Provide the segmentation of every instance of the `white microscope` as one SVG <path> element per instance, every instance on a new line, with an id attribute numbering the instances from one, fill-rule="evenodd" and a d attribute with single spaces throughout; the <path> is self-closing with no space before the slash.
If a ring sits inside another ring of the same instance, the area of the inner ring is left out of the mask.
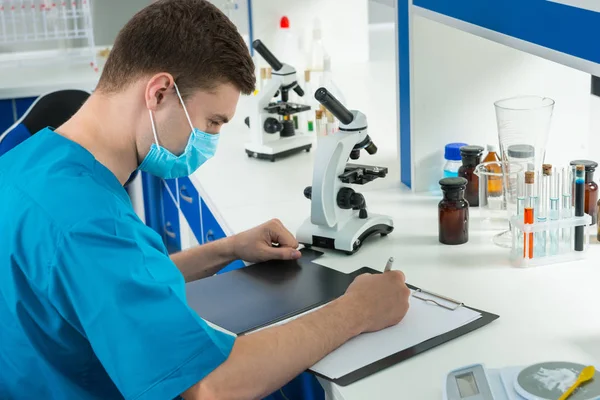
<path id="1" fill-rule="evenodd" d="M 314 97 L 340 121 L 339 132 L 319 139 L 314 166 L 312 186 L 305 189 L 304 194 L 311 202 L 311 216 L 302 224 L 297 233 L 297 240 L 304 245 L 339 250 L 351 255 L 359 249 L 367 237 L 377 234 L 385 236 L 393 231 L 393 220 L 388 216 L 368 212 L 364 196 L 350 188 L 350 184 L 365 184 L 377 178 L 384 178 L 387 174 L 387 168 L 352 164 L 347 164 L 348 157 L 356 161 L 359 157 L 361 149 L 365 149 L 370 154 L 375 154 L 377 149 L 367 133 L 367 120 L 365 115 L 359 111 L 350 111 L 324 88 L 318 88 Z"/>
<path id="2" fill-rule="evenodd" d="M 251 141 L 245 147 L 248 156 L 272 161 L 304 150 L 308 152 L 312 146 L 313 136 L 296 131 L 292 115 L 301 112 L 310 110 L 310 106 L 289 102 L 289 90 L 294 90 L 299 96 L 303 96 L 304 92 L 297 82 L 295 69 L 291 66 L 280 62 L 266 47 L 260 40 L 254 40 L 253 47 L 269 64 L 273 69 L 271 82 L 263 89 L 259 93 L 253 115 L 245 120 L 251 131 Z M 273 98 L 278 96 L 278 92 L 281 97 L 281 101 L 273 102 Z"/>

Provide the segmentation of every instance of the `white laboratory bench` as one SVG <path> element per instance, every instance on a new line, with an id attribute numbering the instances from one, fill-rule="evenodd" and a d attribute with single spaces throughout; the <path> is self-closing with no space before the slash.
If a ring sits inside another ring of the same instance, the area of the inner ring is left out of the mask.
<path id="1" fill-rule="evenodd" d="M 492 367 L 529 364 L 544 360 L 571 360 L 584 363 L 591 363 L 600 359 L 600 320 L 594 307 L 600 279 L 600 246 L 594 238 L 586 261 L 526 269 L 509 267 L 508 250 L 496 247 L 491 240 L 494 233 L 478 229 L 477 209 L 471 212 L 470 241 L 462 246 L 445 246 L 438 243 L 437 208 L 439 197 L 432 195 L 416 195 L 400 186 L 397 172 L 392 172 L 389 177 L 358 188 L 365 195 L 370 211 L 392 215 L 396 230 L 386 238 L 375 237 L 366 242 L 361 250 L 351 256 L 329 252 L 317 260 L 321 264 L 345 272 L 350 272 L 367 265 L 382 270 L 388 257 L 392 256 L 397 260 L 395 267 L 404 271 L 409 283 L 458 299 L 468 305 L 501 315 L 500 319 L 483 328 L 345 387 L 321 381 L 329 399 L 441 399 L 444 373 L 461 366 L 482 362 Z M 192 176 L 192 181 L 227 234 L 235 234 L 276 216 L 294 233 L 310 212 L 310 202 L 303 197 L 303 188 L 311 184 L 313 153 L 303 153 L 274 163 L 248 158 L 244 152 L 244 143 L 248 136 L 247 130 L 235 122 L 224 130 L 216 156 Z M 394 166 L 398 164 L 395 156 L 384 151 L 378 156 L 360 158 L 362 163 Z"/>
<path id="2" fill-rule="evenodd" d="M 79 89 L 91 91 L 95 88 L 100 76 L 100 72 L 93 69 L 90 65 L 82 64 L 58 67 L 60 66 L 28 67 L 20 68 L 18 72 L 8 69 L 0 73 L 0 99 L 12 99 L 30 97 L 35 97 L 53 91 L 67 89 Z"/>

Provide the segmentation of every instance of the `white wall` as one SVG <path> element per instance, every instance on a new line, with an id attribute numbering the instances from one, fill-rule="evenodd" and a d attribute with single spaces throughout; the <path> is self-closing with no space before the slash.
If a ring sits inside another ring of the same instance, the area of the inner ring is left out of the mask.
<path id="1" fill-rule="evenodd" d="M 413 130 L 412 134 L 414 175 L 413 186 L 419 192 L 437 187 L 443 163 L 443 148 L 446 143 L 462 141 L 471 144 L 485 145 L 489 143 L 498 143 L 494 107 L 494 100 L 524 94 L 534 94 L 553 98 L 556 102 L 545 161 L 556 165 L 568 163 L 572 159 L 593 156 L 588 150 L 590 123 L 590 78 L 588 74 L 527 54 L 417 16 L 414 21 L 413 42 Z"/>
<path id="2" fill-rule="evenodd" d="M 332 65 L 342 65 L 368 61 L 368 0 L 301 0 L 253 0 L 254 38 L 263 40 L 268 46 L 275 42 L 275 34 L 279 26 L 280 18 L 285 15 L 290 19 L 290 28 L 299 36 L 303 38 L 304 43 L 308 42 L 312 29 L 315 16 L 319 17 L 321 21 L 324 44 L 332 59 Z"/>
<path id="3" fill-rule="evenodd" d="M 92 2 L 92 8 L 94 28 L 95 40 L 97 45 L 102 46 L 112 45 L 116 36 L 119 31 L 136 12 L 152 2 L 151 0 L 96 0 Z"/>
<path id="4" fill-rule="evenodd" d="M 395 23 L 395 5 L 393 0 L 388 2 L 379 0 L 369 0 L 368 5 L 368 13 L 369 17 L 368 20 L 369 24 Z"/>

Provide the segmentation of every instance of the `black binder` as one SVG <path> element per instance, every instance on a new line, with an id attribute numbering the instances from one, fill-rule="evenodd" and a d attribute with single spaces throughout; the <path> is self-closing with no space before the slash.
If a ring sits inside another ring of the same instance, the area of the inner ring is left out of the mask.
<path id="1" fill-rule="evenodd" d="M 348 275 L 312 262 L 323 253 L 310 249 L 303 249 L 301 259 L 293 261 L 271 261 L 257 264 L 186 284 L 187 303 L 204 319 L 236 335 L 241 335 L 292 317 L 327 303 L 342 295 L 356 276 L 365 273 L 381 273 L 366 266 Z M 495 320 L 499 316 L 479 310 L 472 309 L 482 314 L 480 318 L 461 327 L 379 360 L 336 379 L 314 373 L 341 386 L 345 386 L 430 349 L 480 328 Z M 421 291 L 416 286 L 408 285 L 411 289 Z"/>

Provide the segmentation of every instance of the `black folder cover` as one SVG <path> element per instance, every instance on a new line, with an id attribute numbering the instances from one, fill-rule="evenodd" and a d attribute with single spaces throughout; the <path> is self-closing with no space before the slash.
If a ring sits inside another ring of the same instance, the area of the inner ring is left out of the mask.
<path id="1" fill-rule="evenodd" d="M 309 249 L 303 249 L 301 259 L 294 261 L 271 261 L 252 265 L 247 267 L 186 284 L 187 303 L 204 319 L 232 333 L 239 335 L 261 328 L 297 315 L 329 302 L 342 295 L 355 277 L 363 273 L 381 273 L 366 266 L 348 275 L 312 262 L 324 253 Z M 345 386 L 402 361 L 482 327 L 495 320 L 499 316 L 479 310 L 475 310 L 482 314 L 481 318 L 459 328 L 377 361 L 336 379 L 316 374 L 341 386 Z M 414 286 L 408 285 L 412 289 L 419 289 Z"/>

